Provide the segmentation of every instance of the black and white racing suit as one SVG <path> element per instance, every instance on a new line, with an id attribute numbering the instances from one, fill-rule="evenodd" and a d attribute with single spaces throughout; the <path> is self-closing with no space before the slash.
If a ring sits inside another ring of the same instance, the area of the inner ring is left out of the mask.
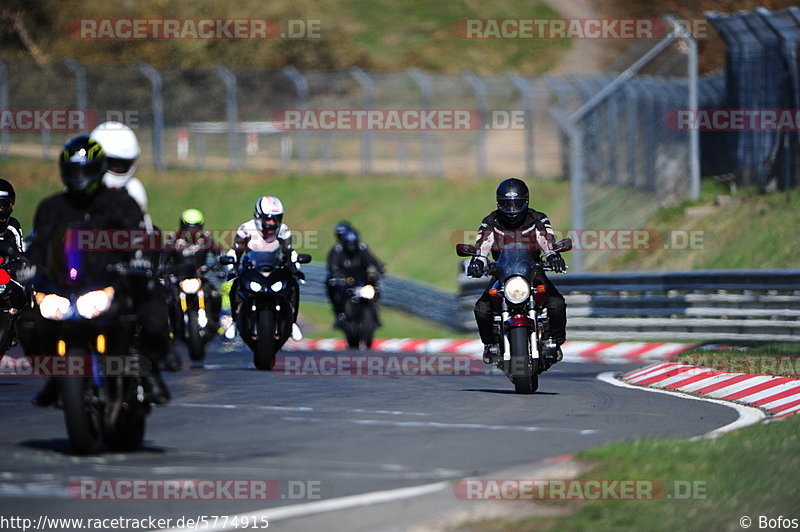
<path id="1" fill-rule="evenodd" d="M 251 219 L 238 227 L 232 251 L 235 251 L 237 269 L 243 255 L 248 251 L 273 251 L 280 249 L 281 262 L 290 269 L 293 281 L 290 287 L 290 297 L 293 308 L 293 323 L 296 323 L 299 309 L 299 287 L 296 278 L 304 278 L 295 265 L 295 255 L 292 245 L 292 233 L 288 226 L 282 223 L 279 229 L 265 238 L 256 226 L 255 221 Z M 238 301 L 237 293 L 238 283 L 235 279 L 230 291 L 231 311 L 235 321 L 237 317 Z"/>
<path id="2" fill-rule="evenodd" d="M 486 266 L 490 253 L 495 261 L 505 243 L 526 243 L 534 254 L 542 252 L 547 256 L 555 253 L 553 247 L 555 237 L 549 218 L 543 213 L 530 208 L 516 227 L 510 227 L 503 223 L 498 211 L 494 211 L 484 218 L 479 229 L 476 244 L 481 255 L 479 258 Z M 543 272 L 540 279 L 546 288 L 545 304 L 550 320 L 551 333 L 556 344 L 560 345 L 566 340 L 566 304 L 563 297 Z M 493 344 L 492 322 L 493 316 L 489 290 L 493 284 L 493 279 L 476 303 L 474 311 L 481 339 L 484 344 Z"/>

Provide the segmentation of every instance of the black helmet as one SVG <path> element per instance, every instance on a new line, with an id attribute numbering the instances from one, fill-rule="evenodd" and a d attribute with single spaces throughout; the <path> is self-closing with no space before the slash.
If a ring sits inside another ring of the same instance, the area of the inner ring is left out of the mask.
<path id="1" fill-rule="evenodd" d="M 334 234 L 337 241 L 343 245 L 344 245 L 343 235 L 349 230 L 351 231 L 354 230 L 352 226 L 349 222 L 345 221 L 339 221 L 334 228 Z"/>
<path id="2" fill-rule="evenodd" d="M 61 177 L 69 192 L 91 194 L 97 189 L 106 171 L 107 163 L 106 155 L 99 143 L 87 136 L 83 135 L 72 139 L 65 144 L 59 160 Z"/>
<path id="3" fill-rule="evenodd" d="M 527 186 L 522 180 L 515 178 L 509 178 L 500 183 L 496 193 L 497 205 L 501 221 L 512 226 L 520 223 L 523 219 L 527 210 L 529 201 L 529 191 Z"/>
<path id="4" fill-rule="evenodd" d="M 16 196 L 14 188 L 10 182 L 4 179 L 0 179 L 0 229 L 4 230 L 7 228 L 10 217 L 13 211 Z"/>
<path id="5" fill-rule="evenodd" d="M 357 232 L 354 229 L 350 228 L 343 232 L 341 239 L 341 242 L 344 250 L 347 255 L 354 256 L 359 249 L 360 245 L 359 236 Z"/>

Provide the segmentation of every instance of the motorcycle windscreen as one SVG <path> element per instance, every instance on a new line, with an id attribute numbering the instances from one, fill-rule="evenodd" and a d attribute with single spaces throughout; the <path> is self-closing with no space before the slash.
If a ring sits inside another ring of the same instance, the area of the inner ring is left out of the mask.
<path id="1" fill-rule="evenodd" d="M 70 227 L 54 232 L 46 245 L 46 276 L 49 281 L 60 287 L 79 288 L 84 287 L 105 286 L 111 278 L 112 274 L 108 269 L 109 265 L 121 261 L 123 254 L 120 250 L 109 249 L 105 250 L 95 249 L 89 244 L 83 233 L 84 229 L 77 227 Z"/>
<path id="2" fill-rule="evenodd" d="M 243 256 L 241 263 L 241 267 L 242 271 L 253 269 L 261 273 L 268 273 L 279 267 L 281 263 L 280 258 L 280 249 L 266 251 L 250 251 Z"/>
<path id="3" fill-rule="evenodd" d="M 497 267 L 500 273 L 501 280 L 513 275 L 520 275 L 530 279 L 537 262 L 539 256 L 538 247 L 534 252 L 529 245 L 518 243 L 504 245 L 497 260 Z"/>

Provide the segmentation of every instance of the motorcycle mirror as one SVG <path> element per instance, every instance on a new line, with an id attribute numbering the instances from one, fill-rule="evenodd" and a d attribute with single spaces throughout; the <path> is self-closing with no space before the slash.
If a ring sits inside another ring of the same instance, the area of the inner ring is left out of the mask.
<path id="1" fill-rule="evenodd" d="M 566 238 L 555 242 L 554 247 L 554 251 L 561 252 L 566 252 L 572 250 L 573 246 L 571 238 Z"/>
<path id="2" fill-rule="evenodd" d="M 236 263 L 235 258 L 228 255 L 224 255 L 219 258 L 219 263 L 222 265 L 232 265 Z"/>
<path id="3" fill-rule="evenodd" d="M 303 264 L 307 264 L 311 262 L 312 258 L 311 255 L 307 254 L 298 254 L 297 257 L 297 263 Z"/>
<path id="4" fill-rule="evenodd" d="M 466 244 L 456 244 L 456 252 L 459 257 L 469 257 L 477 255 L 477 249 L 474 245 Z"/>

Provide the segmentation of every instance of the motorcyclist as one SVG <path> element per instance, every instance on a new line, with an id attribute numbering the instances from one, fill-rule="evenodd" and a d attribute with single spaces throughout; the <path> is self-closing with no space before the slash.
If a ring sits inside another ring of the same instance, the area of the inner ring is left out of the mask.
<path id="1" fill-rule="evenodd" d="M 23 240 L 21 226 L 18 220 L 12 216 L 13 211 L 16 199 L 16 194 L 13 186 L 8 180 L 0 178 L 0 246 L 2 250 L 6 250 L 10 246 L 18 252 L 23 252 Z M 8 259 L 4 255 L 1 259 Z"/>
<path id="2" fill-rule="evenodd" d="M 204 255 L 211 255 L 218 256 L 222 250 L 209 231 L 204 230 L 204 215 L 199 209 L 185 209 L 181 214 L 179 220 L 179 226 L 177 232 L 170 236 L 167 241 L 166 248 L 169 252 L 182 256 L 186 256 L 198 252 L 205 252 Z M 171 259 L 176 260 L 175 255 Z"/>
<path id="3" fill-rule="evenodd" d="M 362 243 L 356 230 L 346 222 L 340 222 L 335 228 L 335 234 L 338 241 L 328 253 L 326 285 L 333 310 L 335 319 L 334 328 L 341 328 L 346 318 L 344 312 L 347 299 L 346 288 L 348 279 L 363 277 L 372 283 L 377 282 L 379 276 L 384 274 L 385 269 L 383 264 L 370 252 L 366 244 Z"/>
<path id="4" fill-rule="evenodd" d="M 12 277 L 16 277 L 16 270 L 11 264 L 15 257 L 23 251 L 23 242 L 21 226 L 18 220 L 12 216 L 16 198 L 16 194 L 13 186 L 8 180 L 0 178 L 0 265 L 6 265 Z M 25 304 L 25 293 L 21 285 L 13 279 L 9 284 L 13 286 L 12 301 L 14 308 L 21 309 Z M 16 345 L 16 336 L 15 327 L 9 331 L 9 345 L 0 347 L 0 357 L 2 357 L 4 347 Z"/>
<path id="5" fill-rule="evenodd" d="M 242 256 L 248 251 L 272 251 L 280 248 L 281 259 L 292 274 L 293 279 L 304 279 L 304 275 L 297 268 L 295 264 L 296 254 L 292 247 L 292 233 L 288 226 L 283 223 L 284 208 L 279 198 L 272 196 L 262 196 L 255 203 L 253 218 L 240 225 L 237 231 L 232 251 L 236 254 L 236 261 L 235 268 L 238 269 Z M 299 307 L 299 286 L 295 280 L 292 288 L 293 314 L 292 339 L 298 341 L 303 338 L 301 330 L 297 323 L 297 318 Z M 235 321 L 238 313 L 237 286 L 235 281 L 230 291 L 231 309 Z"/>
<path id="6" fill-rule="evenodd" d="M 187 268 L 192 276 L 203 266 L 209 269 L 218 268 L 218 258 L 221 252 L 221 248 L 214 238 L 212 234 L 204 229 L 204 215 L 199 209 L 185 209 L 180 215 L 178 231 L 168 238 L 165 247 L 167 254 L 165 261 L 165 269 L 167 273 L 180 273 L 180 269 Z M 206 300 L 209 306 L 210 314 L 214 324 L 218 323 L 220 311 L 220 295 L 217 286 L 205 279 L 204 286 L 207 295 Z"/>
<path id="7" fill-rule="evenodd" d="M 103 183 L 106 187 L 114 189 L 119 188 L 126 190 L 131 197 L 136 201 L 145 216 L 146 225 L 151 223 L 147 215 L 148 207 L 148 197 L 144 186 L 140 180 L 134 176 L 136 161 L 141 152 L 137 137 L 130 127 L 122 123 L 114 121 L 108 121 L 98 125 L 91 133 L 90 137 L 101 145 L 107 157 L 108 167 L 103 179 Z"/>
<path id="8" fill-rule="evenodd" d="M 529 207 L 529 189 L 523 181 L 517 178 L 510 178 L 501 182 L 496 191 L 497 209 L 483 219 L 479 229 L 476 243 L 480 256 L 472 258 L 467 269 L 467 274 L 472 277 L 481 277 L 486 269 L 490 252 L 495 261 L 498 257 L 504 243 L 521 242 L 528 243 L 534 253 L 544 252 L 547 264 L 556 272 L 564 272 L 566 268 L 565 260 L 553 248 L 555 237 L 549 218 L 543 213 Z M 546 288 L 545 308 L 547 308 L 553 340 L 559 347 L 555 356 L 555 362 L 561 361 L 562 357 L 560 346 L 566 339 L 566 304 L 563 297 L 548 278 L 542 273 L 542 281 Z M 493 363 L 495 355 L 493 348 L 493 313 L 489 290 L 493 284 L 493 280 L 475 304 L 474 312 L 481 339 L 484 344 L 484 363 Z"/>
<path id="9" fill-rule="evenodd" d="M 54 234 L 73 223 L 80 223 L 93 229 L 108 230 L 136 230 L 144 228 L 143 213 L 135 201 L 125 191 L 107 188 L 102 181 L 107 168 L 107 158 L 99 143 L 87 136 L 78 136 L 66 143 L 60 155 L 60 174 L 66 190 L 42 200 L 35 213 L 31 245 L 27 252 L 33 263 L 43 264 L 47 259 L 47 246 Z M 158 363 L 167 353 L 169 346 L 167 313 L 163 289 L 158 282 L 139 276 L 131 276 L 129 280 L 132 285 L 131 294 L 141 329 L 140 340 L 142 354 L 149 362 L 150 370 L 144 373 L 143 380 L 148 398 L 156 404 L 162 404 L 169 400 L 169 392 L 159 373 Z M 146 257 L 134 250 L 115 250 L 114 260 L 128 260 L 133 268 L 154 270 Z M 33 401 L 36 406 L 46 406 L 55 403 L 58 397 L 58 387 L 55 379 L 50 379 Z"/>

